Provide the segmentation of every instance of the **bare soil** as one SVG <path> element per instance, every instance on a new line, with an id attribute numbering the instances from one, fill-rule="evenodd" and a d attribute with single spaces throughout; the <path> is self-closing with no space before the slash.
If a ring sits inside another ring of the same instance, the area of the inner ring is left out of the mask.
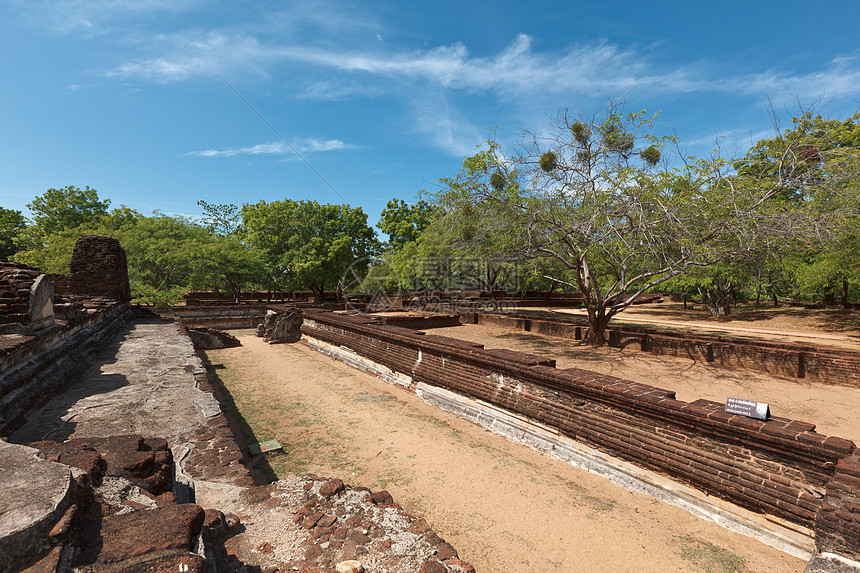
<path id="1" fill-rule="evenodd" d="M 224 363 L 217 372 L 234 399 L 236 411 L 248 428 L 242 445 L 277 438 L 285 447 L 285 453 L 268 458 L 268 471 L 281 478 L 308 473 L 340 477 L 351 484 L 388 490 L 407 511 L 420 515 L 481 572 L 632 571 L 682 572 L 803 571 L 805 563 L 761 543 L 624 488 L 544 454 L 513 443 L 425 403 L 405 390 L 336 362 L 301 343 L 269 346 L 249 331 L 235 331 L 244 347 L 207 352 L 210 361 Z M 488 347 L 508 347 L 535 352 L 542 342 L 531 335 L 481 327 L 438 328 L 437 335 L 484 337 Z M 588 368 L 609 368 L 613 374 L 621 375 L 619 363 L 627 363 L 631 372 L 645 355 L 637 354 L 635 360 L 614 349 L 584 358 L 564 358 Z M 644 367 L 644 377 L 666 388 L 665 372 L 688 370 L 685 362 Z M 762 376 L 732 375 L 729 380 L 743 387 Z M 691 393 L 709 385 L 706 380 L 689 381 Z M 708 373 L 715 387 L 725 382 L 721 374 Z M 567 351 L 551 339 L 557 357 Z"/>
<path id="2" fill-rule="evenodd" d="M 730 316 L 714 317 L 700 306 L 694 308 L 689 304 L 686 310 L 683 303 L 663 302 L 632 306 L 612 319 L 616 322 L 636 324 L 650 324 L 675 330 L 704 332 L 726 336 L 762 339 L 777 342 L 792 342 L 839 347 L 860 350 L 860 311 L 836 309 L 807 309 L 800 307 L 778 307 L 739 305 Z M 568 315 L 585 315 L 585 311 L 578 309 L 536 309 L 539 314 L 563 316 Z"/>

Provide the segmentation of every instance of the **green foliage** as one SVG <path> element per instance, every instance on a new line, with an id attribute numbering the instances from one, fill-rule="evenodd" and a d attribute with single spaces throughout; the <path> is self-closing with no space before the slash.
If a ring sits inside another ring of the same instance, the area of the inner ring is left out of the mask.
<path id="1" fill-rule="evenodd" d="M 558 159 L 556 153 L 552 151 L 546 151 L 540 156 L 539 163 L 540 167 L 544 172 L 549 173 L 556 169 L 558 166 Z"/>
<path id="2" fill-rule="evenodd" d="M 576 142 L 582 145 L 587 144 L 589 139 L 591 136 L 591 128 L 583 122 L 577 121 L 570 124 L 570 128 L 569 128 Z"/>
<path id="3" fill-rule="evenodd" d="M 656 166 L 659 162 L 661 157 L 661 152 L 657 146 L 652 145 L 640 151 L 640 155 L 644 161 L 652 166 Z"/>
<path id="4" fill-rule="evenodd" d="M 819 239 L 846 225 L 846 181 L 857 181 L 856 149 L 843 148 L 841 160 L 828 163 L 821 145 L 801 156 L 805 169 L 771 180 L 742 173 L 727 174 L 728 163 L 718 156 L 711 159 L 680 157 L 663 161 L 663 149 L 677 149 L 672 138 L 653 133 L 653 119 L 642 112 L 623 114 L 612 108 L 588 121 L 562 114 L 551 128 L 529 137 L 512 153 L 501 154 L 495 141 L 465 160 L 458 176 L 441 180 L 444 189 L 436 196 L 442 210 L 441 227 L 435 230 L 442 243 L 461 255 L 469 253 L 497 261 L 532 261 L 536 275 L 582 292 L 589 313 L 592 341 L 600 345 L 607 322 L 639 295 L 668 281 L 687 273 L 691 273 L 684 287 L 707 290 L 720 307 L 748 271 L 739 266 L 740 261 L 755 261 L 775 250 L 820 244 Z M 803 203 L 785 201 L 784 190 L 802 187 Z M 508 183 L 503 189 L 493 184 L 493 174 L 503 172 Z M 851 140 L 843 122 L 839 141 Z M 822 162 L 822 168 L 809 169 L 810 161 Z M 720 266 L 720 273 L 700 270 Z M 825 128 L 819 137 L 834 137 Z M 631 161 L 635 156 L 644 160 L 644 164 Z M 759 285 L 766 280 L 759 272 Z"/>
<path id="5" fill-rule="evenodd" d="M 389 235 L 388 247 L 398 250 L 408 243 L 416 240 L 421 233 L 437 215 L 435 206 L 422 199 L 411 205 L 402 200 L 393 199 L 388 201 L 380 216 L 380 220 L 377 226 L 384 233 Z"/>
<path id="6" fill-rule="evenodd" d="M 41 234 L 35 226 L 26 228 L 18 238 L 23 248 L 13 256 L 13 260 L 38 268 L 45 273 L 68 274 L 74 244 L 78 237 L 88 234 L 103 234 L 98 227 L 84 226 L 76 228 L 63 230 L 47 237 Z"/>
<path id="7" fill-rule="evenodd" d="M 96 190 L 88 187 L 83 190 L 73 186 L 69 186 L 59 189 L 50 188 L 27 205 L 32 214 L 35 225 L 45 236 L 67 229 L 78 227 L 85 224 L 96 224 L 101 216 L 105 215 L 110 204 L 110 200 L 100 200 Z"/>
<path id="8" fill-rule="evenodd" d="M 507 185 L 507 181 L 504 176 L 500 171 L 495 171 L 490 177 L 490 183 L 493 188 L 497 191 L 503 190 Z"/>
<path id="9" fill-rule="evenodd" d="M 269 203 L 245 204 L 242 209 L 243 222 L 249 243 L 260 250 L 271 284 L 281 289 L 300 289 L 311 288 L 319 299 L 324 289 L 333 287 L 346 288 L 357 277 L 363 277 L 372 256 L 376 254 L 378 246 L 373 229 L 367 225 L 367 217 L 361 208 L 352 208 L 348 205 L 319 204 L 315 201 L 297 201 L 287 199 Z"/>
<path id="10" fill-rule="evenodd" d="M 781 247 L 781 268 L 768 270 L 768 276 L 777 277 L 782 296 L 819 299 L 827 291 L 832 291 L 845 281 L 851 285 L 860 283 L 860 261 L 857 254 L 860 246 L 860 178 L 860 111 L 843 120 L 826 119 L 808 112 L 793 118 L 791 128 L 769 139 L 761 140 L 742 158 L 733 163 L 738 175 L 732 184 L 774 190 L 765 207 L 773 214 L 793 213 L 796 218 L 805 218 L 815 226 L 811 237 L 789 237 Z"/>
<path id="11" fill-rule="evenodd" d="M 241 222 L 241 213 L 238 207 L 233 204 L 213 204 L 209 203 L 204 200 L 198 200 L 197 205 L 203 208 L 204 212 L 203 220 L 204 226 L 214 233 L 223 236 L 238 234 Z"/>
<path id="12" fill-rule="evenodd" d="M 182 300 L 184 288 L 180 286 L 175 286 L 168 289 L 161 289 L 149 284 L 140 282 L 139 280 L 130 278 L 130 284 L 133 296 L 133 300 L 138 303 L 153 306 L 156 311 L 166 311 L 179 304 Z"/>
<path id="13" fill-rule="evenodd" d="M 615 113 L 611 113 L 605 120 L 600 123 L 598 130 L 601 135 L 604 144 L 609 151 L 622 154 L 626 154 L 633 150 L 636 138 L 634 134 L 628 131 L 620 114 Z"/>
<path id="14" fill-rule="evenodd" d="M 26 220 L 20 211 L 0 207 L 0 260 L 8 260 L 19 250 L 16 244 L 16 239 L 26 227 Z"/>

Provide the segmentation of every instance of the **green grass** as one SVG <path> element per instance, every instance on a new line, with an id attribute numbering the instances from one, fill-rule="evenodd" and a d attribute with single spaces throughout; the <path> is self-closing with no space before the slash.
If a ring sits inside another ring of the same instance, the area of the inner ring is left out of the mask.
<path id="1" fill-rule="evenodd" d="M 681 558 L 691 563 L 695 570 L 704 573 L 744 573 L 748 571 L 745 558 L 736 554 L 731 551 L 708 542 L 697 539 L 689 535 L 685 535 L 677 538 L 680 545 L 680 554 Z"/>

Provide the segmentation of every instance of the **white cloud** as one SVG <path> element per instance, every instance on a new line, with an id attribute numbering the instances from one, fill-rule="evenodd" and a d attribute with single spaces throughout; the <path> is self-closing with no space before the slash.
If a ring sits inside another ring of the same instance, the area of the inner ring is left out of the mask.
<path id="1" fill-rule="evenodd" d="M 860 52 L 834 57 L 826 68 L 812 72 L 801 74 L 795 74 L 773 70 L 729 79 L 724 82 L 725 89 L 751 95 L 776 95 L 781 99 L 797 97 L 802 102 L 812 101 L 820 97 L 831 98 L 858 98 L 860 94 Z"/>
<path id="2" fill-rule="evenodd" d="M 283 142 L 274 142 L 254 145 L 248 147 L 221 149 L 212 149 L 189 152 L 184 155 L 203 157 L 233 157 L 243 155 L 291 155 L 295 153 L 294 149 L 303 154 L 318 152 L 336 151 L 355 148 L 354 144 L 349 144 L 337 139 L 324 140 L 313 138 L 302 138 L 294 142 L 291 150 L 290 145 Z"/>
<path id="3" fill-rule="evenodd" d="M 521 33 L 502 52 L 486 57 L 472 57 L 464 44 L 459 43 L 418 51 L 384 51 L 380 43 L 365 51 L 328 49 L 289 43 L 263 43 L 251 35 L 185 31 L 181 34 L 160 37 L 156 50 L 163 51 L 161 55 L 124 64 L 109 72 L 111 76 L 168 82 L 234 71 L 266 74 L 278 65 L 308 65 L 335 73 L 346 72 L 350 81 L 336 95 L 354 91 L 361 82 L 350 76 L 365 74 L 364 81 L 370 78 L 426 82 L 445 89 L 472 92 L 490 92 L 501 98 L 540 94 L 575 94 L 600 97 L 614 97 L 631 90 L 642 93 L 732 92 L 740 95 L 786 93 L 816 96 L 842 97 L 855 95 L 860 84 L 860 56 L 856 54 L 837 57 L 823 70 L 803 74 L 775 71 L 725 78 L 709 77 L 707 63 L 689 64 L 661 70 L 647 55 L 606 42 L 572 46 L 564 50 L 536 52 L 529 36 Z M 324 89 L 312 88 L 339 83 L 322 78 L 319 83 L 304 92 L 304 97 L 329 97 Z"/>
<path id="4" fill-rule="evenodd" d="M 486 140 L 487 134 L 478 129 L 464 116 L 451 107 L 447 99 L 440 94 L 426 94 L 412 102 L 412 128 L 423 137 L 428 137 L 434 145 L 449 154 L 461 158 L 474 153 L 476 145 Z"/>

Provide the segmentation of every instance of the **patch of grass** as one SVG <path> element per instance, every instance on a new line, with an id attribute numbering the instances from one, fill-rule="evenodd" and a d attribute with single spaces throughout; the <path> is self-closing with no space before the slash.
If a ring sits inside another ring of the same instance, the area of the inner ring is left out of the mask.
<path id="1" fill-rule="evenodd" d="M 697 539 L 689 535 L 677 537 L 680 546 L 680 554 L 681 558 L 691 563 L 696 571 L 704 573 L 745 573 L 749 571 L 746 566 L 746 559 L 736 554 L 731 551 L 708 542 Z"/>

